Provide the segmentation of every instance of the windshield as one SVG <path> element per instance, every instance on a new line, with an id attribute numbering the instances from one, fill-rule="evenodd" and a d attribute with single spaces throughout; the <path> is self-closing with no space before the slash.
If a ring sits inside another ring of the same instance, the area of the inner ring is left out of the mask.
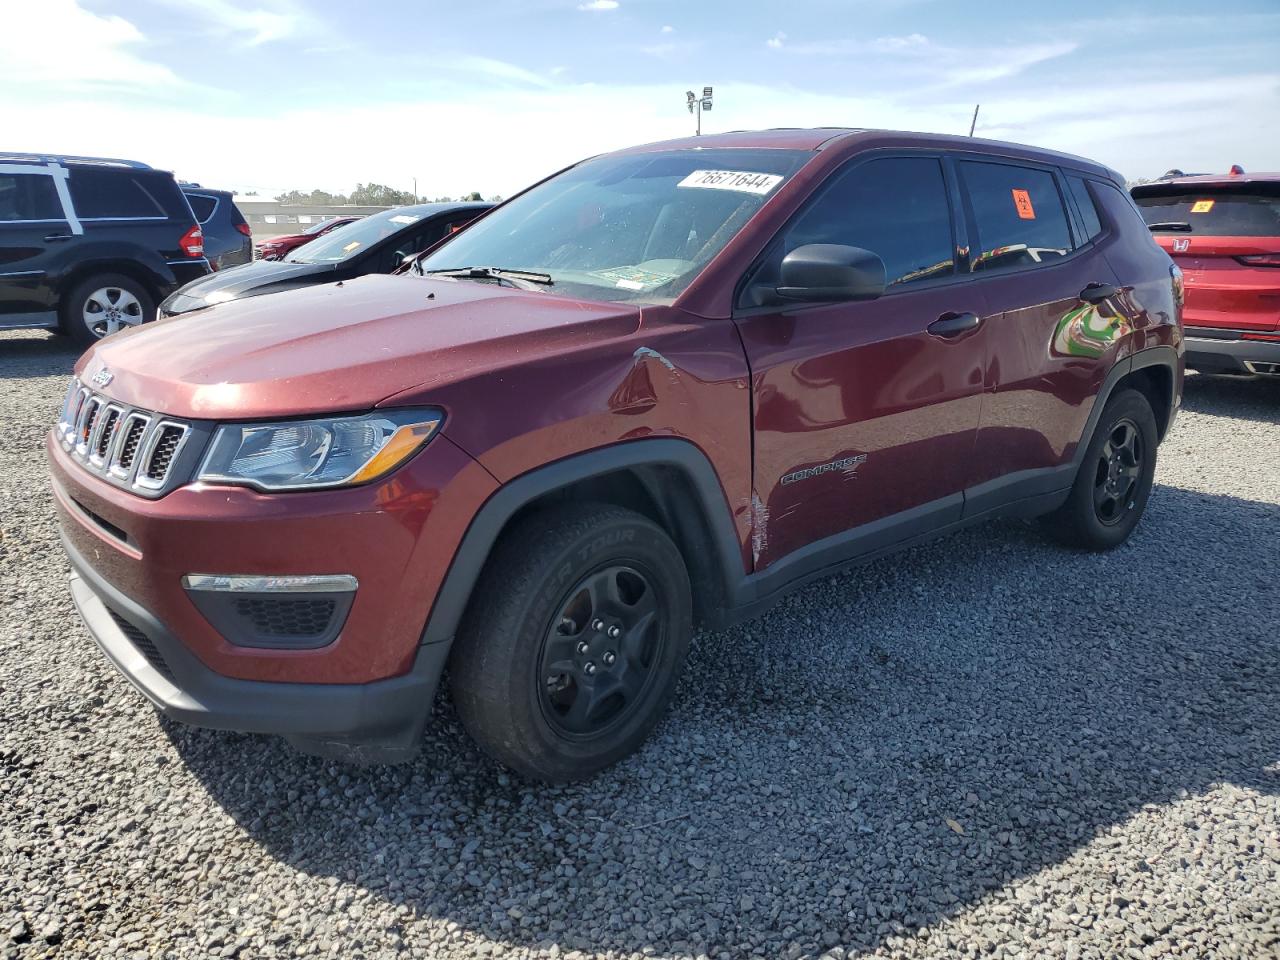
<path id="1" fill-rule="evenodd" d="M 329 227 L 333 222 L 334 218 L 330 218 L 313 223 L 300 232 L 304 235 L 313 235 L 319 233 Z"/>
<path id="2" fill-rule="evenodd" d="M 603 157 L 581 163 L 493 211 L 421 261 L 424 272 L 471 267 L 492 267 L 546 274 L 553 278 L 550 291 L 603 300 L 670 303 L 747 222 L 780 185 L 814 155 L 808 151 L 708 149 Z"/>
<path id="3" fill-rule="evenodd" d="M 1177 232 L 1216 236 L 1244 237 L 1249 236 L 1280 237 L 1280 184 L 1251 184 L 1244 188 L 1187 187 L 1167 188 L 1153 195 L 1140 194 L 1134 197 L 1146 222 L 1161 225 L 1154 232 Z"/>
<path id="4" fill-rule="evenodd" d="M 312 263 L 335 262 L 347 259 L 422 219 L 421 214 L 406 211 L 402 208 L 383 211 L 337 228 L 297 249 L 288 259 L 292 262 Z"/>

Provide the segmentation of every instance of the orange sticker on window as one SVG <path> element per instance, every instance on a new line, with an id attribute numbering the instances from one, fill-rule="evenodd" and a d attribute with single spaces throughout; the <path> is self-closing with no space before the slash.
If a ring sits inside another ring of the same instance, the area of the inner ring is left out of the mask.
<path id="1" fill-rule="evenodd" d="M 1016 210 L 1020 219 L 1030 220 L 1037 218 L 1028 191 L 1021 189 L 1013 189 L 1012 194 Z"/>
<path id="2" fill-rule="evenodd" d="M 1214 205 L 1215 201 L 1211 199 L 1204 199 L 1194 202 L 1189 212 L 1196 214 L 1201 214 L 1210 212 Z"/>

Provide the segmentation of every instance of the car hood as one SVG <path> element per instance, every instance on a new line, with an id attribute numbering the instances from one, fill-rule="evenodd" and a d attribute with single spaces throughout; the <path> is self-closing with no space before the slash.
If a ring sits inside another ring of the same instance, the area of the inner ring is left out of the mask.
<path id="1" fill-rule="evenodd" d="M 111 378 L 102 392 L 121 402 L 175 416 L 196 419 L 255 419 L 369 409 L 388 397 L 425 385 L 439 385 L 573 349 L 636 331 L 640 320 L 639 308 L 468 281 L 371 274 L 354 280 L 224 303 L 197 313 L 164 319 L 117 334 L 98 343 L 77 363 L 77 373 L 86 383 L 105 367 Z"/>
<path id="2" fill-rule="evenodd" d="M 317 278 L 311 282 L 323 282 L 323 277 L 334 272 L 335 263 L 296 263 L 277 261 L 255 261 L 208 274 L 187 284 L 165 301 L 163 305 L 164 312 L 170 314 L 184 313 L 211 305 L 207 299 L 215 293 L 214 303 L 235 299 L 273 285 L 285 285 L 308 278 Z"/>

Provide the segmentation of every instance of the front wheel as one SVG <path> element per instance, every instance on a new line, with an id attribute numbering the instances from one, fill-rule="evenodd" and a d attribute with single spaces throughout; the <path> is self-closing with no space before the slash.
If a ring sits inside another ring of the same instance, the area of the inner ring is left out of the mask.
<path id="1" fill-rule="evenodd" d="M 151 321 L 155 318 L 155 306 L 149 293 L 138 281 L 122 274 L 98 274 L 78 283 L 62 301 L 60 318 L 62 330 L 83 346 L 88 346 L 102 338 L 123 329 Z"/>
<path id="2" fill-rule="evenodd" d="M 1143 515 L 1154 480 L 1158 434 L 1155 418 L 1148 400 L 1138 391 L 1125 388 L 1107 402 L 1092 436 L 1067 501 L 1046 519 L 1046 527 L 1059 540 L 1070 545 L 1093 550 L 1110 550 L 1126 541 Z"/>
<path id="3" fill-rule="evenodd" d="M 636 750 L 663 715 L 686 657 L 692 626 L 692 605 L 688 574 L 679 550 L 660 527 L 633 511 L 601 504 L 562 505 L 532 516 L 505 533 L 479 582 L 450 659 L 453 695 L 463 725 L 482 748 L 506 766 L 535 779 L 558 783 L 587 777 Z"/>

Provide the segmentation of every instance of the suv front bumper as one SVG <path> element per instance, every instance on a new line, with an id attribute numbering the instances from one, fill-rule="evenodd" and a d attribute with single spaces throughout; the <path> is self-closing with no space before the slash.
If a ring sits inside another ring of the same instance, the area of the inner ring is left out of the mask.
<path id="1" fill-rule="evenodd" d="M 1271 375 L 1280 374 L 1280 342 L 1273 342 L 1241 339 L 1242 331 L 1211 328 L 1185 327 L 1186 366 L 1196 370 L 1209 373 L 1261 373 Z"/>
<path id="2" fill-rule="evenodd" d="M 237 679 L 218 674 L 204 666 L 156 618 L 102 578 L 64 535 L 62 541 L 71 563 L 70 585 L 74 603 L 92 638 L 118 670 L 160 711 L 172 719 L 200 727 L 286 736 L 297 747 L 311 753 L 372 761 L 394 761 L 414 754 L 450 647 L 446 642 L 420 646 L 409 673 L 364 685 L 270 682 Z"/>

